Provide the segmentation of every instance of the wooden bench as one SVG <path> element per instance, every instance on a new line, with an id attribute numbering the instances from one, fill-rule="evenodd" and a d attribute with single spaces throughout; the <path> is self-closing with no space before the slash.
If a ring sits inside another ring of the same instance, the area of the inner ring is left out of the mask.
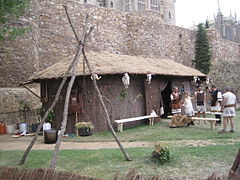
<path id="1" fill-rule="evenodd" d="M 210 124 L 210 129 L 213 130 L 214 130 L 216 121 L 217 121 L 221 120 L 217 118 L 210 118 L 196 117 L 191 117 L 192 120 L 199 120 L 208 121 Z M 167 118 L 171 118 L 174 116 L 167 116 Z"/>
<path id="2" fill-rule="evenodd" d="M 115 120 L 115 124 L 116 122 L 118 126 L 117 125 L 117 130 L 120 132 L 124 131 L 123 130 L 123 123 L 131 122 L 136 121 L 147 119 L 149 120 L 149 125 L 152 125 L 153 127 L 154 122 L 154 118 L 158 117 L 159 116 L 155 113 L 156 112 L 152 110 L 151 114 L 146 116 L 142 116 L 130 118 L 123 119 L 119 120 Z"/>
<path id="3" fill-rule="evenodd" d="M 220 112 L 214 112 L 209 111 L 205 112 L 205 114 L 209 114 L 213 115 L 218 114 L 220 115 L 224 113 Z M 193 112 L 196 114 L 199 112 L 195 111 Z"/>

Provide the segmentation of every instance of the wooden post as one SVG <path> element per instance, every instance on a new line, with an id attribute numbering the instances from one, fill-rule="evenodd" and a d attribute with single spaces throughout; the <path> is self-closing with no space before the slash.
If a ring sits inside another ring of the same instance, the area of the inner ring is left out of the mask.
<path id="1" fill-rule="evenodd" d="M 126 160 L 129 161 L 133 160 L 129 157 L 129 156 L 127 152 L 119 140 L 116 134 L 116 133 L 113 128 L 112 125 L 107 109 L 103 100 L 102 94 L 101 93 L 97 85 L 96 80 L 96 79 L 93 72 L 91 68 L 88 60 L 85 53 L 84 48 L 83 46 L 82 50 L 84 61 L 86 61 L 87 66 L 93 78 L 93 81 L 94 87 L 97 93 L 97 95 L 101 103 L 105 113 L 107 122 L 109 126 L 113 136 L 120 148 L 124 155 Z"/>
<path id="2" fill-rule="evenodd" d="M 92 75 L 93 79 L 93 83 L 98 96 L 103 107 L 105 114 L 106 114 L 107 122 L 109 126 L 113 136 L 120 148 L 124 155 L 126 159 L 126 160 L 131 161 L 131 159 L 121 143 L 117 137 L 116 133 L 113 128 L 111 123 L 109 115 L 104 102 L 103 99 L 102 95 L 99 90 L 97 85 L 95 77 L 93 71 L 91 69 L 90 65 L 88 61 L 84 50 L 84 45 L 82 49 L 83 57 L 83 63 L 84 65 L 86 61 L 86 63 L 88 68 L 91 75 Z M 69 24 L 70 24 L 73 31 L 76 39 L 80 46 L 80 44 L 82 44 L 81 40 L 80 42 L 78 36 L 73 26 L 72 25 L 71 21 L 68 14 L 66 6 L 65 8 L 64 6 L 66 14 L 67 15 Z M 87 34 L 88 37 L 93 28 L 92 26 Z M 51 167 L 53 168 L 52 164 Z"/>
<path id="3" fill-rule="evenodd" d="M 32 148 L 36 141 L 40 131 L 43 125 L 43 124 L 47 118 L 49 113 L 52 111 L 59 99 L 60 94 L 64 85 L 66 82 L 72 68 L 76 60 L 75 56 L 74 58 L 70 65 L 63 76 L 62 82 L 61 83 L 58 89 L 55 97 L 54 100 L 49 108 L 45 113 L 38 127 L 32 140 L 24 153 L 24 154 L 19 163 L 19 165 L 23 165 L 25 162 Z M 79 44 L 77 51 L 80 51 L 81 47 Z"/>
<path id="4" fill-rule="evenodd" d="M 65 132 L 68 118 L 68 110 L 70 94 L 76 77 L 75 73 L 80 57 L 80 51 L 76 51 L 78 52 L 75 55 L 75 62 L 72 68 L 71 77 L 71 79 L 68 85 L 65 99 L 63 115 L 63 119 L 60 133 L 57 140 L 53 153 L 51 162 L 50 167 L 51 169 L 55 169 L 57 163 L 58 157 L 58 155 L 63 136 Z M 94 27 L 90 27 L 89 31 L 87 33 L 87 29 L 88 15 L 86 15 L 84 30 L 81 40 L 78 40 L 78 44 L 81 49 L 83 47 L 86 40 L 89 36 L 93 28 Z M 78 38 L 78 37 L 73 27 L 69 16 L 67 11 L 67 7 L 65 6 L 64 5 L 65 12 L 67 16 L 69 24 L 70 24 L 71 28 L 72 28 L 76 38 Z"/>
<path id="5" fill-rule="evenodd" d="M 239 150 L 234 162 L 231 168 L 231 170 L 237 173 L 238 173 L 239 176 L 240 174 L 240 172 L 236 171 L 240 169 L 240 150 Z"/>
<path id="6" fill-rule="evenodd" d="M 76 110 L 76 120 L 75 124 L 78 123 L 78 114 Z M 79 134 L 78 133 L 78 129 L 76 127 L 76 133 L 77 137 Z"/>

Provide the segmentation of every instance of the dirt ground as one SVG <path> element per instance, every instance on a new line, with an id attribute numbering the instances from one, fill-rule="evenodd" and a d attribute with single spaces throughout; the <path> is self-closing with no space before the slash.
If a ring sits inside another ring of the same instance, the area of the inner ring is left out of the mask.
<path id="1" fill-rule="evenodd" d="M 28 146 L 32 139 L 33 138 L 28 136 L 24 136 L 17 138 L 12 138 L 11 135 L 1 135 L 0 138 L 0 150 L 25 150 Z M 61 149 L 112 149 L 119 148 L 116 142 L 66 142 L 62 142 L 61 145 Z M 171 144 L 169 145 L 174 144 L 174 146 L 199 146 L 212 145 L 216 144 L 213 141 L 209 140 L 184 140 L 180 141 L 169 141 L 165 143 Z M 55 146 L 55 144 L 48 144 L 44 143 L 44 141 L 43 136 L 39 136 L 39 137 L 34 146 L 33 145 L 33 149 L 38 150 L 53 150 Z M 153 147 L 155 143 L 151 142 L 122 142 L 123 146 L 127 148 L 134 147 Z"/>

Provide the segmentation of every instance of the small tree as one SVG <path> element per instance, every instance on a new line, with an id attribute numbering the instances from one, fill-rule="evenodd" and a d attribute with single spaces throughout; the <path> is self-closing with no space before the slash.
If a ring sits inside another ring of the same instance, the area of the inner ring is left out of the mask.
<path id="1" fill-rule="evenodd" d="M 8 39 L 14 39 L 18 36 L 30 31 L 30 27 L 17 27 L 13 22 L 15 21 L 25 13 L 29 7 L 30 4 L 30 0 L 0 0 L 0 41 L 2 41 Z"/>
<path id="2" fill-rule="evenodd" d="M 195 63 L 195 68 L 202 72 L 203 73 L 208 74 L 210 70 L 211 60 L 211 52 L 208 38 L 207 34 L 206 29 L 202 23 L 198 25 L 198 28 L 196 36 L 195 49 L 195 60 L 193 60 L 194 65 Z"/>
<path id="3" fill-rule="evenodd" d="M 208 29 L 210 28 L 210 25 L 208 19 L 207 19 L 205 23 L 205 28 Z"/>
<path id="4" fill-rule="evenodd" d="M 24 117 L 24 120 L 26 123 L 27 119 L 27 114 L 31 109 L 30 103 L 27 101 L 21 98 L 16 95 L 17 96 L 15 96 L 19 105 L 19 112 L 21 112 L 22 113 Z"/>

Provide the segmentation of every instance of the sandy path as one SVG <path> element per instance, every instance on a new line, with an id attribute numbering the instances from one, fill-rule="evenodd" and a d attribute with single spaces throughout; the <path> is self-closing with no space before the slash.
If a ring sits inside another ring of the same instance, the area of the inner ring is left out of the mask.
<path id="1" fill-rule="evenodd" d="M 118 148 L 118 146 L 116 142 L 62 142 L 61 145 L 61 149 L 113 149 Z M 16 142 L 0 142 L 0 150 L 25 150 L 29 144 L 29 142 L 23 141 L 18 142 L 14 141 Z M 153 145 L 153 143 L 149 142 L 122 142 L 123 146 L 127 148 L 132 147 L 152 147 Z M 39 142 L 39 141 L 34 144 L 33 149 L 38 150 L 53 150 L 55 146 L 55 144 L 46 144 L 43 142 Z"/>
<path id="2" fill-rule="evenodd" d="M 114 149 L 119 148 L 116 142 L 62 142 L 61 145 L 61 149 L 70 149 L 68 150 L 75 149 L 88 149 L 92 150 L 97 149 Z M 16 139 L 6 135 L 1 135 L 0 138 L 0 150 L 26 150 L 31 140 L 31 137 L 24 137 L 18 138 Z M 178 141 L 161 141 L 175 147 L 178 146 L 203 146 L 221 144 L 213 140 L 182 140 Z M 55 146 L 55 144 L 45 144 L 44 141 L 43 137 L 40 137 L 36 142 L 34 146 L 33 145 L 33 149 L 38 150 L 53 150 Z M 154 142 L 122 142 L 122 143 L 125 148 L 146 147 L 154 147 Z M 229 140 L 223 144 L 229 143 L 228 144 L 236 143 L 234 142 L 239 142 L 240 140 L 233 140 L 229 139 Z"/>
<path id="3" fill-rule="evenodd" d="M 116 142 L 62 142 L 61 145 L 61 149 L 114 149 L 119 148 Z M 184 140 L 180 141 L 168 141 L 170 142 L 162 141 L 163 142 L 170 144 L 168 145 L 181 146 L 200 146 L 211 145 L 215 145 L 215 143 L 209 140 L 196 140 L 198 141 L 190 140 Z M 10 142 L 4 141 L 5 142 L 0 142 L 0 150 L 25 150 L 29 144 L 31 142 L 25 141 L 14 141 Z M 138 147 L 153 147 L 155 143 L 151 142 L 122 142 L 122 143 L 125 148 Z M 53 150 L 55 145 L 56 144 L 46 144 L 42 141 L 37 141 L 33 147 L 33 149 L 38 150 Z"/>

